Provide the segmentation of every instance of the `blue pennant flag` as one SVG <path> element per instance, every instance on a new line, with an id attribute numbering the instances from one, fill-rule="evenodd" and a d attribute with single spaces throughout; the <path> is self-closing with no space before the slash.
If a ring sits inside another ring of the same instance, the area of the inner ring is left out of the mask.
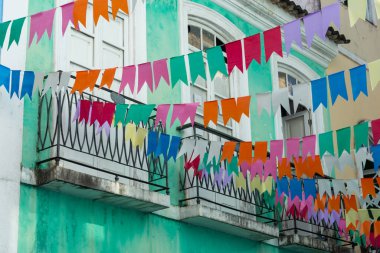
<path id="1" fill-rule="evenodd" d="M 148 135 L 148 142 L 147 155 L 149 155 L 155 152 L 157 148 L 158 142 L 158 132 L 156 132 L 150 131 Z"/>
<path id="2" fill-rule="evenodd" d="M 155 156 L 158 157 L 161 155 L 163 155 L 166 162 L 168 155 L 168 151 L 170 140 L 170 136 L 166 134 L 161 134 L 159 138 L 158 144 L 155 152 Z"/>
<path id="3" fill-rule="evenodd" d="M 28 95 L 29 99 L 32 99 L 32 95 L 34 86 L 35 75 L 33 71 L 25 71 L 24 74 L 22 86 L 20 98 L 21 99 L 26 95 Z"/>
<path id="4" fill-rule="evenodd" d="M 342 71 L 328 76 L 331 96 L 332 101 L 332 105 L 334 105 L 338 97 L 339 96 L 340 96 L 347 101 L 348 101 L 348 97 L 345 80 L 345 76 L 344 71 Z"/>
<path id="5" fill-rule="evenodd" d="M 289 185 L 288 178 L 284 177 L 282 179 L 278 181 L 278 188 L 277 186 L 278 191 L 278 195 L 281 196 L 283 192 L 285 194 L 283 195 L 289 196 Z"/>
<path id="6" fill-rule="evenodd" d="M 314 200 L 316 197 L 317 190 L 316 189 L 316 181 L 313 179 L 305 179 L 303 180 L 304 186 L 304 191 L 306 200 L 309 196 L 312 196 Z"/>
<path id="7" fill-rule="evenodd" d="M 321 103 L 326 109 L 327 107 L 327 81 L 326 77 L 319 79 L 311 82 L 313 106 L 313 111 L 317 111 L 316 110 L 319 106 Z"/>
<path id="8" fill-rule="evenodd" d="M 352 90 L 353 98 L 355 102 L 362 91 L 365 96 L 368 96 L 367 82 L 366 65 L 363 65 L 350 69 L 350 74 Z"/>
<path id="9" fill-rule="evenodd" d="M 0 65 L 0 87 L 3 85 L 9 94 L 10 82 L 11 70 L 8 68 L 2 65 Z"/>
<path id="10" fill-rule="evenodd" d="M 379 168 L 380 164 L 380 145 L 374 145 L 376 146 L 372 146 L 371 149 L 372 154 L 374 162 L 374 168 L 375 172 L 377 172 Z"/>
<path id="11" fill-rule="evenodd" d="M 175 162 L 176 161 L 180 146 L 181 140 L 181 138 L 176 136 L 172 136 L 172 138 L 169 150 L 168 156 L 168 160 L 171 160 L 169 159 L 173 158 Z"/>
<path id="12" fill-rule="evenodd" d="M 10 93 L 11 99 L 15 93 L 17 97 L 19 97 L 19 93 L 20 79 L 20 75 L 21 71 L 17 70 L 12 70 L 11 88 L 11 95 Z"/>
<path id="13" fill-rule="evenodd" d="M 301 200 L 302 198 L 302 188 L 301 181 L 297 179 L 291 179 L 290 182 L 290 186 L 291 198 L 294 199 L 298 196 Z"/>

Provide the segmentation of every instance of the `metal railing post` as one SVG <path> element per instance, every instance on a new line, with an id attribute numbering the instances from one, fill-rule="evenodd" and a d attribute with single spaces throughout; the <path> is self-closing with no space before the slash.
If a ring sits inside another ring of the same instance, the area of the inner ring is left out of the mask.
<path id="1" fill-rule="evenodd" d="M 62 91 L 58 91 L 60 92 L 57 95 L 56 93 L 57 99 L 57 137 L 57 152 L 55 162 L 56 162 L 56 166 L 59 166 L 60 156 L 61 132 L 62 118 L 62 110 L 61 99 L 61 95 Z M 54 96 L 54 91 L 52 91 L 52 96 Z"/>

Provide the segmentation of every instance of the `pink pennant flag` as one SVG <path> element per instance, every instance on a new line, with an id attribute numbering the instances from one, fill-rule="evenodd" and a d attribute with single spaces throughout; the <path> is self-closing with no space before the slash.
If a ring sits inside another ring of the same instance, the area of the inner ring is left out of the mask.
<path id="1" fill-rule="evenodd" d="M 139 64 L 138 67 L 138 89 L 137 93 L 139 93 L 146 82 L 151 91 L 153 92 L 153 81 L 152 70 L 152 66 L 150 62 L 146 62 L 148 63 Z"/>
<path id="2" fill-rule="evenodd" d="M 242 173 L 245 179 L 247 176 L 247 172 L 250 170 L 251 166 L 248 162 L 243 162 L 240 167 Z"/>
<path id="3" fill-rule="evenodd" d="M 302 149 L 302 153 L 303 159 L 304 161 L 307 157 L 309 153 L 310 154 L 314 160 L 315 155 L 316 141 L 316 136 L 314 135 L 311 136 L 303 137 Z"/>
<path id="4" fill-rule="evenodd" d="M 264 180 L 266 180 L 268 176 L 272 175 L 271 176 L 273 177 L 274 181 L 277 181 L 277 169 L 276 162 L 274 160 L 270 159 L 266 161 L 264 165 Z"/>
<path id="5" fill-rule="evenodd" d="M 104 102 L 100 102 L 96 101 L 94 103 L 93 101 L 92 107 L 90 121 L 90 126 L 91 126 L 96 122 L 98 122 L 100 126 L 100 122 L 102 121 L 102 117 L 104 106 Z"/>
<path id="6" fill-rule="evenodd" d="M 263 176 L 263 168 L 264 166 L 262 160 L 256 160 L 256 161 L 253 159 L 251 166 L 250 172 L 251 176 L 251 181 L 253 180 L 256 175 L 258 175 L 261 179 Z"/>
<path id="7" fill-rule="evenodd" d="M 154 75 L 155 89 L 157 89 L 161 80 L 162 77 L 169 86 L 170 86 L 170 81 L 167 63 L 167 59 L 163 59 L 161 60 L 160 60 L 153 62 L 153 69 Z"/>
<path id="8" fill-rule="evenodd" d="M 192 126 L 194 126 L 195 118 L 197 109 L 199 105 L 199 103 L 192 103 L 188 104 L 175 104 L 173 107 L 173 111 L 172 115 L 171 126 L 173 125 L 176 119 L 179 119 L 181 126 L 183 126 L 189 118 L 191 118 L 190 119 Z"/>
<path id="9" fill-rule="evenodd" d="M 83 121 L 83 119 L 86 124 L 89 120 L 90 115 L 91 111 L 91 101 L 87 100 L 81 100 L 80 103 L 80 110 L 79 119 L 79 123 L 82 123 Z"/>
<path id="10" fill-rule="evenodd" d="M 64 35 L 69 24 L 70 21 L 73 25 L 73 18 L 74 2 L 73 2 L 66 4 L 61 7 L 62 13 L 62 35 Z"/>
<path id="11" fill-rule="evenodd" d="M 227 57 L 228 71 L 229 75 L 233 70 L 236 66 L 242 73 L 243 71 L 243 64 L 242 45 L 242 41 L 240 40 L 225 44 Z"/>
<path id="12" fill-rule="evenodd" d="M 168 113 L 169 113 L 170 107 L 172 105 L 168 104 L 162 104 L 157 107 L 157 110 L 155 122 L 155 127 L 157 127 L 161 121 L 161 123 L 163 128 L 167 127 L 166 126 Z"/>
<path id="13" fill-rule="evenodd" d="M 371 126 L 373 135 L 374 145 L 377 145 L 379 143 L 380 137 L 380 119 L 376 119 L 378 120 L 374 120 L 371 122 Z"/>
<path id="14" fill-rule="evenodd" d="M 52 27 L 54 19 L 56 9 L 55 8 L 50 10 L 32 15 L 31 17 L 29 41 L 29 46 L 31 45 L 35 36 L 36 35 L 37 35 L 37 39 L 36 43 L 37 45 L 45 32 L 46 31 L 50 40 L 52 32 Z"/>
<path id="15" fill-rule="evenodd" d="M 276 159 L 277 157 L 277 161 L 281 161 L 282 160 L 283 152 L 283 140 L 272 140 L 270 143 L 270 158 L 272 159 Z"/>
<path id="16" fill-rule="evenodd" d="M 288 161 L 292 161 L 294 157 L 295 158 L 298 158 L 299 156 L 299 149 L 300 147 L 299 138 L 289 138 L 291 139 L 287 139 L 286 143 L 287 149 L 286 147 L 287 153 L 287 155 Z"/>
<path id="17" fill-rule="evenodd" d="M 283 206 L 284 200 L 284 194 L 281 194 L 281 196 L 278 195 L 278 192 L 276 192 L 275 197 L 275 203 L 276 205 L 279 204 Z"/>
<path id="18" fill-rule="evenodd" d="M 129 86 L 131 93 L 133 93 L 135 88 L 136 72 L 136 66 L 134 65 L 130 65 L 132 66 L 127 66 L 123 67 L 123 70 L 121 83 L 119 91 L 120 95 L 122 93 L 127 85 Z"/>

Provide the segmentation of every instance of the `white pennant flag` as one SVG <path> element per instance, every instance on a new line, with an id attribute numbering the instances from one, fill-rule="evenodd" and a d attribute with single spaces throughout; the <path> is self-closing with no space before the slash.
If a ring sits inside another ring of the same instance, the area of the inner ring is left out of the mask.
<path id="1" fill-rule="evenodd" d="M 345 185 L 345 181 L 341 180 L 332 180 L 333 187 L 335 196 L 339 195 L 339 192 L 343 194 L 343 195 L 347 195 L 347 191 Z"/>
<path id="2" fill-rule="evenodd" d="M 339 168 L 342 172 L 346 168 L 348 167 L 352 169 L 355 168 L 355 165 L 351 154 L 349 154 L 346 152 L 344 152 L 341 157 L 338 158 L 339 162 Z"/>
<path id="3" fill-rule="evenodd" d="M 184 139 L 182 142 L 182 146 L 179 153 L 178 152 L 177 159 L 178 159 L 184 155 L 185 154 L 186 154 L 188 159 L 189 159 L 193 152 L 195 147 L 195 140 L 188 139 Z"/>
<path id="4" fill-rule="evenodd" d="M 260 117 L 263 110 L 264 110 L 269 114 L 267 115 L 271 115 L 271 93 L 259 93 L 261 94 L 256 94 L 257 104 L 258 112 L 258 116 Z"/>
<path id="5" fill-rule="evenodd" d="M 65 91 L 67 88 L 68 87 L 71 76 L 71 72 L 62 72 L 60 77 L 60 81 L 58 89 L 59 90 Z"/>
<path id="6" fill-rule="evenodd" d="M 193 155 L 194 159 L 195 158 L 198 156 L 200 156 L 200 161 L 203 162 L 203 159 L 205 154 L 207 150 L 207 145 L 208 147 L 209 142 L 204 140 L 197 140 L 196 143 Z"/>
<path id="7" fill-rule="evenodd" d="M 129 0 L 130 2 L 130 6 L 132 7 L 131 10 L 133 12 L 136 6 L 137 0 Z"/>
<path id="8" fill-rule="evenodd" d="M 328 197 L 332 198 L 332 193 L 331 189 L 330 180 L 323 179 L 319 179 L 321 180 L 318 180 L 319 192 L 320 197 L 321 197 L 326 193 Z"/>
<path id="9" fill-rule="evenodd" d="M 372 155 L 369 153 L 367 148 L 366 147 L 362 147 L 355 153 L 355 157 L 356 167 L 359 171 L 362 171 L 364 168 L 366 161 L 367 160 L 372 160 Z"/>
<path id="10" fill-rule="evenodd" d="M 220 158 L 221 153 L 222 143 L 220 142 L 212 142 L 210 143 L 209 154 L 207 164 L 208 164 L 213 161 L 214 157 L 217 162 L 218 162 Z"/>
<path id="11" fill-rule="evenodd" d="M 325 175 L 331 176 L 334 168 L 339 166 L 339 162 L 337 158 L 337 157 L 334 156 L 329 154 L 326 154 L 322 159 L 323 166 L 323 171 Z"/>
<path id="12" fill-rule="evenodd" d="M 45 73 L 37 72 L 35 72 L 35 77 L 34 84 L 33 93 L 37 92 L 41 92 L 43 89 L 43 83 L 45 75 Z"/>
<path id="13" fill-rule="evenodd" d="M 287 88 L 283 88 L 277 90 L 272 93 L 272 99 L 273 111 L 275 114 L 280 106 L 281 106 L 290 114 L 289 95 L 288 89 Z"/>
<path id="14" fill-rule="evenodd" d="M 292 86 L 293 90 L 293 98 L 294 108 L 294 112 L 296 112 L 299 104 L 300 104 L 307 108 L 308 109 L 310 109 L 311 101 L 311 97 L 310 93 L 311 93 L 309 84 L 303 84 L 299 85 L 296 85 Z"/>
<path id="15" fill-rule="evenodd" d="M 42 95 L 43 96 L 47 93 L 50 88 L 51 88 L 53 95 L 57 89 L 57 88 L 59 84 L 59 72 L 55 72 L 53 73 L 49 73 L 49 74 L 45 82 L 45 84 Z"/>
<path id="16" fill-rule="evenodd" d="M 359 193 L 359 185 L 358 180 L 349 180 L 345 183 L 347 183 L 347 192 L 350 196 L 353 195 L 357 196 L 361 195 Z"/>

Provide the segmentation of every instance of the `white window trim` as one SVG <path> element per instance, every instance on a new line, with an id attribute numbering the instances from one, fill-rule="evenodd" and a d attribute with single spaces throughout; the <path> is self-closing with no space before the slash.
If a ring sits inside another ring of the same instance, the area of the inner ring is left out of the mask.
<path id="1" fill-rule="evenodd" d="M 189 54 L 188 37 L 188 28 L 189 20 L 202 24 L 206 24 L 207 27 L 214 27 L 217 29 L 211 29 L 225 41 L 233 41 L 244 38 L 246 35 L 241 31 L 230 21 L 220 14 L 203 5 L 186 0 L 180 0 L 179 3 L 180 37 L 180 42 L 181 54 Z M 242 74 L 235 70 L 235 74 L 231 76 L 232 78 L 231 82 L 240 84 L 238 88 L 236 84 L 231 92 L 231 97 L 249 96 L 248 77 L 246 72 Z M 239 124 L 233 124 L 234 135 L 243 140 L 251 141 L 251 126 L 250 119 L 244 116 Z M 187 102 L 191 101 L 190 87 L 186 86 L 182 86 L 182 102 Z M 187 69 L 189 69 L 188 62 L 187 64 Z M 188 79 L 190 76 L 188 70 Z"/>

